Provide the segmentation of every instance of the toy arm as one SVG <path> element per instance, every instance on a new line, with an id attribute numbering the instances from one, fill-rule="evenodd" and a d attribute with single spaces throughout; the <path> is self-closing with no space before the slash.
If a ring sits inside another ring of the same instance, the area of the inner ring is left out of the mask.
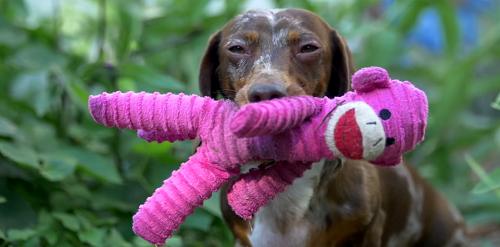
<path id="1" fill-rule="evenodd" d="M 271 100 L 258 103 L 254 103 L 245 105 L 236 113 L 230 126 L 234 134 L 239 137 L 250 137 L 262 135 L 266 135 L 279 133 L 296 126 L 300 124 L 307 118 L 313 115 L 319 111 L 320 107 L 319 100 L 309 96 L 301 96 L 299 97 L 289 97 L 281 99 Z"/>
<path id="2" fill-rule="evenodd" d="M 247 220 L 252 218 L 259 208 L 266 204 L 280 193 L 284 191 L 296 178 L 301 177 L 304 172 L 311 168 L 312 163 L 294 162 L 295 163 L 281 161 L 274 164 L 270 168 L 253 170 L 246 174 L 241 175 L 239 179 L 232 185 L 230 190 L 227 195 L 229 204 L 237 215 Z"/>
<path id="3" fill-rule="evenodd" d="M 198 161 L 199 154 L 191 157 L 188 161 L 182 164 L 179 170 L 173 172 L 171 176 L 165 180 L 162 186 L 155 190 L 152 196 L 149 197 L 144 204 L 140 206 L 138 211 L 133 217 L 133 231 L 146 240 L 154 244 L 160 245 L 164 244 L 165 240 L 171 236 L 189 214 L 190 214 L 206 200 L 210 197 L 212 193 L 221 187 L 223 183 L 227 182 L 232 174 L 219 168 L 215 165 Z"/>
<path id="4" fill-rule="evenodd" d="M 139 93 L 128 92 L 126 93 L 116 92 L 111 94 L 105 93 L 89 97 L 89 109 L 95 121 L 108 127 L 113 127 L 135 129 L 142 129 L 148 131 L 163 131 L 165 140 L 174 141 L 179 140 L 194 139 L 197 135 L 203 116 L 218 104 L 223 102 L 218 102 L 207 97 L 201 97 L 193 95 L 148 93 L 143 92 Z"/>

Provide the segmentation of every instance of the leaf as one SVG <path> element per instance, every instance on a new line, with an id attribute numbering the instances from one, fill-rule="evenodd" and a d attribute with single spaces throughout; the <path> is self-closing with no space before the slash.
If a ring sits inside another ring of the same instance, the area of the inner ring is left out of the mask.
<path id="1" fill-rule="evenodd" d="M 15 23 L 18 22 L 22 23 L 25 19 L 28 14 L 28 10 L 27 10 L 25 1 L 3 1 L 0 16 L 4 17 L 11 22 Z"/>
<path id="2" fill-rule="evenodd" d="M 18 100 L 22 100 L 28 103 L 34 109 L 38 116 L 42 116 L 49 110 L 51 99 L 48 80 L 48 71 L 43 70 L 21 74 L 14 79 L 13 85 L 10 90 L 12 97 Z"/>
<path id="3" fill-rule="evenodd" d="M 78 160 L 78 167 L 89 174 L 104 181 L 115 183 L 121 183 L 122 180 L 114 163 L 109 157 L 105 157 L 100 155 L 83 149 L 75 148 L 68 148 L 64 151 L 71 155 Z"/>
<path id="4" fill-rule="evenodd" d="M 41 175 L 45 177 L 51 181 L 59 181 L 65 178 L 73 173 L 77 164 L 76 159 L 65 157 L 50 156 L 42 158 L 42 162 L 39 168 Z"/>
<path id="5" fill-rule="evenodd" d="M 28 228 L 26 229 L 11 229 L 7 231 L 8 240 L 11 241 L 22 241 L 27 240 L 35 236 L 36 235 L 36 231 L 32 229 Z"/>
<path id="6" fill-rule="evenodd" d="M 92 215 L 89 215 L 89 213 L 87 211 L 75 210 L 75 215 L 78 219 L 82 228 L 86 229 L 95 227 L 94 226 L 94 225 L 91 218 L 92 218 Z"/>
<path id="7" fill-rule="evenodd" d="M 196 209 L 194 213 L 186 218 L 186 219 L 182 226 L 183 227 L 201 230 L 204 231 L 208 231 L 213 220 L 213 217 L 202 210 Z"/>
<path id="8" fill-rule="evenodd" d="M 64 227 L 75 232 L 78 232 L 80 229 L 80 224 L 78 218 L 72 215 L 65 213 L 60 212 L 57 212 L 53 213 L 54 218 L 58 219 L 62 224 Z"/>
<path id="9" fill-rule="evenodd" d="M 135 144 L 132 146 L 132 150 L 135 152 L 149 156 L 164 156 L 168 151 L 172 149 L 172 143 L 168 142 L 157 143 L 151 142 L 146 142 L 142 140 L 134 140 Z"/>
<path id="10" fill-rule="evenodd" d="M 145 89 L 156 90 L 160 90 L 160 89 L 174 92 L 178 92 L 184 90 L 185 86 L 180 82 L 171 77 L 161 73 L 150 67 L 142 65 L 130 63 L 125 63 L 120 66 L 120 72 L 123 77 L 129 78 L 136 82 L 136 85 L 143 87 L 142 90 L 149 91 Z M 144 88 L 144 84 L 149 85 L 150 88 L 145 87 Z"/>
<path id="11" fill-rule="evenodd" d="M 0 204 L 3 203 L 7 202 L 7 199 L 5 197 L 1 196 L 0 197 Z"/>
<path id="12" fill-rule="evenodd" d="M 0 117 L 0 135 L 13 137 L 16 136 L 17 128 L 10 120 L 1 116 Z"/>
<path id="13" fill-rule="evenodd" d="M 485 170 L 481 166 L 478 162 L 469 155 L 465 155 L 465 159 L 469 166 L 479 177 L 480 181 L 474 188 L 472 192 L 478 194 L 484 193 L 500 188 L 500 168 L 498 168 L 488 175 Z M 500 196 L 500 191 L 499 194 Z"/>
<path id="14" fill-rule="evenodd" d="M 496 99 L 492 104 L 491 106 L 495 109 L 498 110 L 500 110 L 500 93 L 499 93 L 496 98 Z"/>
<path id="15" fill-rule="evenodd" d="M 26 181 L 21 182 L 15 179 L 6 179 L 6 177 L 0 177 L 0 194 L 8 200 L 4 203 L 0 204 L 0 229 L 23 229 L 30 228 L 36 225 L 37 217 L 37 213 L 26 199 L 26 197 L 30 196 L 25 193 L 27 188 L 21 185 Z M 47 195 L 43 195 L 43 199 L 47 199 Z M 30 199 L 36 199 L 33 195 Z M 8 180 L 10 185 L 6 185 Z M 0 163 L 0 167 L 4 165 Z"/>
<path id="16" fill-rule="evenodd" d="M 28 147 L 14 144 L 8 142 L 4 142 L 0 141 L 0 152 L 6 157 L 19 164 L 24 166 L 38 169 L 39 163 L 38 156 L 36 152 Z"/>
<path id="17" fill-rule="evenodd" d="M 442 0 L 440 1 L 433 1 L 434 6 L 435 5 L 440 17 L 442 26 L 443 27 L 444 35 L 446 39 L 447 47 L 446 47 L 448 55 L 456 54 L 459 46 L 459 39 L 460 37 L 459 32 L 460 32 L 456 14 L 456 10 L 454 6 L 451 2 Z"/>
<path id="18" fill-rule="evenodd" d="M 166 241 L 165 246 L 172 247 L 180 247 L 184 246 L 183 243 L 182 238 L 179 236 L 173 236 Z"/>
<path id="19" fill-rule="evenodd" d="M 472 192 L 478 194 L 490 192 L 497 189 L 500 189 L 500 168 L 497 168 L 487 176 L 490 178 L 482 180 L 473 188 Z"/>
<path id="20" fill-rule="evenodd" d="M 69 82 L 68 85 L 67 89 L 74 102 L 81 106 L 87 107 L 87 102 L 89 94 L 90 95 L 88 91 L 82 83 L 78 82 Z"/>
<path id="21" fill-rule="evenodd" d="M 212 195 L 209 199 L 204 202 L 203 207 L 205 209 L 212 214 L 220 218 L 222 218 L 222 215 L 220 209 L 220 192 L 216 192 L 212 194 Z"/>
<path id="22" fill-rule="evenodd" d="M 54 226 L 55 220 L 52 216 L 51 214 L 44 210 L 40 210 L 38 216 L 38 224 L 36 228 L 38 235 L 40 236 L 48 242 L 50 246 L 54 246 L 56 243 L 59 237 L 59 235 Z"/>
<path id="23" fill-rule="evenodd" d="M 427 1 L 396 1 L 394 5 L 391 8 L 392 11 L 388 10 L 388 14 L 391 15 L 391 13 L 395 13 L 398 15 L 393 15 L 390 21 L 399 21 L 398 28 L 400 33 L 405 33 L 409 31 L 415 24 L 418 20 L 421 13 L 429 4 Z"/>
<path id="24" fill-rule="evenodd" d="M 33 237 L 24 242 L 23 242 L 22 246 L 25 247 L 38 247 L 42 246 L 40 242 L 40 238 L 37 236 L 35 237 Z"/>
<path id="25" fill-rule="evenodd" d="M 6 236 L 4 232 L 0 229 L 0 240 L 5 240 L 6 238 Z"/>
<path id="26" fill-rule="evenodd" d="M 133 246 L 138 247 L 151 247 L 151 244 L 145 240 L 137 236 L 136 235 L 133 239 Z"/>
<path id="27" fill-rule="evenodd" d="M 78 235 L 79 239 L 83 242 L 90 244 L 92 246 L 102 246 L 102 244 L 106 235 L 106 231 L 105 229 L 97 228 L 90 228 L 79 232 Z"/>
<path id="28" fill-rule="evenodd" d="M 8 63 L 24 69 L 35 70 L 47 70 L 63 66 L 66 62 L 66 58 L 55 51 L 42 44 L 35 42 L 23 48 L 16 52 L 13 56 L 8 59 Z"/>
<path id="29" fill-rule="evenodd" d="M 12 47 L 18 46 L 26 41 L 26 33 L 19 29 L 15 28 L 8 24 L 1 21 L 0 22 L 0 44 Z"/>
<path id="30" fill-rule="evenodd" d="M 119 62 L 126 58 L 134 41 L 136 41 L 140 33 L 140 29 L 142 28 L 141 19 L 140 21 L 141 15 L 142 7 L 139 2 L 131 2 L 128 4 L 123 4 L 119 1 L 115 1 L 115 8 L 117 12 L 118 16 L 118 35 L 114 40 L 115 52 L 117 55 Z"/>
<path id="31" fill-rule="evenodd" d="M 108 186 L 104 188 L 97 190 L 92 191 L 92 200 L 91 204 L 93 209 L 98 210 L 107 210 L 111 209 L 124 212 L 132 212 L 136 210 L 138 205 L 143 201 L 146 193 L 139 184 L 128 182 L 118 186 Z M 127 193 L 123 193 L 123 191 L 127 191 Z"/>
<path id="32" fill-rule="evenodd" d="M 137 91 L 137 87 L 134 81 L 129 78 L 122 78 L 118 80 L 118 89 L 121 91 Z"/>
<path id="33" fill-rule="evenodd" d="M 127 247 L 131 247 L 132 245 L 125 240 L 119 232 L 115 229 L 111 229 L 111 232 L 109 236 L 107 237 L 106 238 L 106 242 L 105 246 Z M 170 245 L 166 245 L 168 246 L 170 247 Z"/>

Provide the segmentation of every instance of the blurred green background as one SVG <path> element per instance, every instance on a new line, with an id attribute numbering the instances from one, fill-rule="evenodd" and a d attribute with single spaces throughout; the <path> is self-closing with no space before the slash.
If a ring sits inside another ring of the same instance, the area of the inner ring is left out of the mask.
<path id="1" fill-rule="evenodd" d="M 500 237 L 500 49 L 499 6 L 492 1 L 481 0 L 459 1 L 368 1 L 305 1 L 144 0 L 140 1 L 106 0 L 0 0 L 0 246 L 150 246 L 131 232 L 131 217 L 139 205 L 194 149 L 191 143 L 149 144 L 137 138 L 132 131 L 119 131 L 98 126 L 90 118 L 86 108 L 88 94 L 115 90 L 192 92 L 197 93 L 197 78 L 199 63 L 209 36 L 232 17 L 249 8 L 294 7 L 309 9 L 319 14 L 345 37 L 353 52 L 357 67 L 375 65 L 387 67 L 394 77 L 412 81 L 427 92 L 430 100 L 430 118 L 426 141 L 408 156 L 408 161 L 416 166 L 427 179 L 457 205 L 477 234 L 477 246 L 495 246 Z M 167 246 L 232 246 L 233 239 L 222 221 L 218 206 L 218 193 L 188 219 Z"/>

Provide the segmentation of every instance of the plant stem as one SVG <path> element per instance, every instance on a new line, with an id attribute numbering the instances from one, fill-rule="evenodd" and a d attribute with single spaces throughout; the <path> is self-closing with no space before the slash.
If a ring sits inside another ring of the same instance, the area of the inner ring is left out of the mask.
<path id="1" fill-rule="evenodd" d="M 107 25 L 106 16 L 106 9 L 107 1 L 105 0 L 100 0 L 99 3 L 99 16 L 98 35 L 97 39 L 98 55 L 98 61 L 104 62 L 104 49 L 106 34 Z"/>

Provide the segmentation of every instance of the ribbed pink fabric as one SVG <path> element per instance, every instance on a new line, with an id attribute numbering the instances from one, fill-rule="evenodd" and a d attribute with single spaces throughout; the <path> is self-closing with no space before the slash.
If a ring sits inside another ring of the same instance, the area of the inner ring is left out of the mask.
<path id="1" fill-rule="evenodd" d="M 240 164 L 253 160 L 267 160 L 284 161 L 273 167 L 241 176 L 241 180 L 235 183 L 229 195 L 231 205 L 237 214 L 247 218 L 299 176 L 307 169 L 310 163 L 325 158 L 330 159 L 334 158 L 325 141 L 326 120 L 339 103 L 364 100 L 378 112 L 382 109 L 389 108 L 397 121 L 384 121 L 384 129 L 397 141 L 378 158 L 376 163 L 393 165 L 400 157 L 402 153 L 414 147 L 423 137 L 427 112 L 425 95 L 408 83 L 391 83 L 390 87 L 373 91 L 361 89 L 360 94 L 350 93 L 337 99 L 317 98 L 307 96 L 291 97 L 247 105 L 243 110 L 253 108 L 251 115 L 244 117 L 233 119 L 238 109 L 234 103 L 227 101 L 216 101 L 206 97 L 152 93 L 106 93 L 89 97 L 89 109 L 95 121 L 106 126 L 141 130 L 138 135 L 148 140 L 171 141 L 200 138 L 201 144 L 194 155 L 175 172 L 164 183 L 139 209 L 134 218 L 133 231 L 153 244 L 162 244 L 191 212 L 232 176 L 238 174 Z M 380 71 L 372 68 L 362 72 L 371 77 Z M 242 135 L 257 136 L 246 138 L 238 138 L 231 129 Z M 370 88 L 363 83 L 362 88 Z M 414 113 L 408 109 L 415 107 Z M 277 133 L 273 135 L 259 135 Z"/>
<path id="2" fill-rule="evenodd" d="M 139 209 L 134 218 L 133 229 L 135 233 L 154 244 L 162 244 L 179 226 L 188 215 L 216 190 L 232 175 L 236 175 L 240 165 L 252 160 L 275 160 L 312 162 L 324 158 L 334 158 L 324 142 L 318 141 L 320 130 L 319 121 L 313 121 L 280 135 L 249 138 L 237 138 L 230 130 L 230 124 L 237 108 L 234 103 L 227 101 L 215 101 L 207 97 L 152 93 L 115 92 L 110 94 L 106 93 L 89 97 L 89 109 L 95 121 L 108 127 L 114 127 L 134 129 L 141 129 L 141 137 L 171 141 L 191 139 L 199 137 L 202 143 L 198 148 L 196 154 L 168 179 L 164 183 Z M 293 106 L 301 101 L 304 106 L 313 103 L 318 106 L 325 105 L 328 99 L 305 97 L 289 98 L 280 100 L 283 106 Z M 274 195 L 284 190 L 277 185 L 276 190 L 262 189 Z M 259 201 L 253 201 L 258 205 L 264 205 L 270 197 L 260 197 Z M 236 212 L 253 212 L 256 208 L 250 209 L 235 207 Z M 294 179 L 284 180 L 277 180 L 282 182 L 285 187 Z M 295 172 L 297 178 L 301 173 Z"/>
<path id="3" fill-rule="evenodd" d="M 273 100 L 265 102 L 261 104 L 250 104 L 242 107 L 235 116 L 234 116 L 230 126 L 232 130 L 237 136 L 244 137 L 250 137 L 262 135 L 275 134 L 285 131 L 302 123 L 307 118 L 317 113 L 322 107 L 321 105 L 316 105 L 321 102 L 315 100 L 312 98 L 305 98 L 306 100 L 302 98 L 289 98 L 285 105 L 281 100 Z M 245 124 L 240 123 L 242 121 L 249 121 Z"/>
<path id="4" fill-rule="evenodd" d="M 370 67 L 361 69 L 354 74 L 352 86 L 356 94 L 351 93 L 352 99 L 356 101 L 363 101 L 369 105 L 379 114 L 384 108 L 391 112 L 390 119 L 382 121 L 384 128 L 387 137 L 395 138 L 396 142 L 392 145 L 386 147 L 382 155 L 370 162 L 380 165 L 393 165 L 401 163 L 402 154 L 415 148 L 417 144 L 423 141 L 427 124 L 428 108 L 427 98 L 424 92 L 418 89 L 412 84 L 406 81 L 402 82 L 398 80 L 391 80 L 386 70 L 379 67 Z M 385 83 L 387 88 L 380 88 Z"/>
<path id="5" fill-rule="evenodd" d="M 325 157 L 329 158 L 333 157 L 331 153 L 324 142 L 313 141 L 322 136 L 321 132 L 325 127 L 321 125 L 321 121 L 334 105 L 329 98 L 316 98 L 309 96 L 291 97 L 280 99 L 282 105 L 295 106 L 299 100 L 305 105 L 313 103 L 318 107 L 322 106 L 314 118 L 299 125 L 291 131 L 272 136 L 260 136 L 252 138 L 237 138 L 230 128 L 233 116 L 238 109 L 236 105 L 229 101 L 216 101 L 206 97 L 201 97 L 194 95 L 182 95 L 151 93 L 116 92 L 111 94 L 105 93 L 89 97 L 89 109 L 95 121 L 109 127 L 140 129 L 145 134 L 149 134 L 160 139 L 171 141 L 193 139 L 197 137 L 201 139 L 202 145 L 197 150 L 203 158 L 226 169 L 232 169 L 239 168 L 238 164 L 245 163 L 252 160 L 260 160 L 271 159 L 275 160 L 313 162 Z M 296 110 L 290 110 L 291 114 L 295 114 Z M 261 104 L 270 104 L 270 101 Z M 153 134 L 149 131 L 158 131 Z"/>
<path id="6" fill-rule="evenodd" d="M 126 93 L 116 92 L 111 94 L 103 93 L 97 96 L 90 96 L 89 101 L 89 108 L 95 121 L 109 127 L 149 130 L 162 130 L 161 136 L 164 140 L 172 142 L 175 141 L 193 139 L 197 137 L 201 122 L 215 109 L 223 103 L 227 109 L 236 109 L 236 106 L 228 101 L 216 101 L 208 97 L 203 97 L 192 95 L 178 94 L 178 95 L 170 93 L 164 94 L 156 93 L 147 93 L 143 92 L 139 93 L 128 92 Z"/>
<path id="7" fill-rule="evenodd" d="M 227 182 L 229 178 L 236 174 L 221 169 L 213 164 L 207 163 L 197 160 L 196 154 L 180 166 L 179 170 L 173 172 L 169 178 L 165 180 L 162 186 L 156 189 L 154 193 L 140 206 L 138 211 L 133 217 L 133 232 L 154 244 L 160 245 L 164 243 L 166 238 L 172 235 L 173 231 L 177 229 L 189 214 L 193 213 L 195 208 L 201 206 L 203 202 L 211 196 L 212 192 L 218 190 L 223 183 Z"/>
<path id="8" fill-rule="evenodd" d="M 229 205 L 234 209 L 234 208 L 238 209 L 238 215 L 244 219 L 251 219 L 255 212 L 278 194 L 284 191 L 288 185 L 292 184 L 295 179 L 301 177 L 304 172 L 311 168 L 312 163 L 296 162 L 293 163 L 284 161 L 280 161 L 265 169 L 256 169 L 240 176 L 231 187 L 227 196 Z"/>

